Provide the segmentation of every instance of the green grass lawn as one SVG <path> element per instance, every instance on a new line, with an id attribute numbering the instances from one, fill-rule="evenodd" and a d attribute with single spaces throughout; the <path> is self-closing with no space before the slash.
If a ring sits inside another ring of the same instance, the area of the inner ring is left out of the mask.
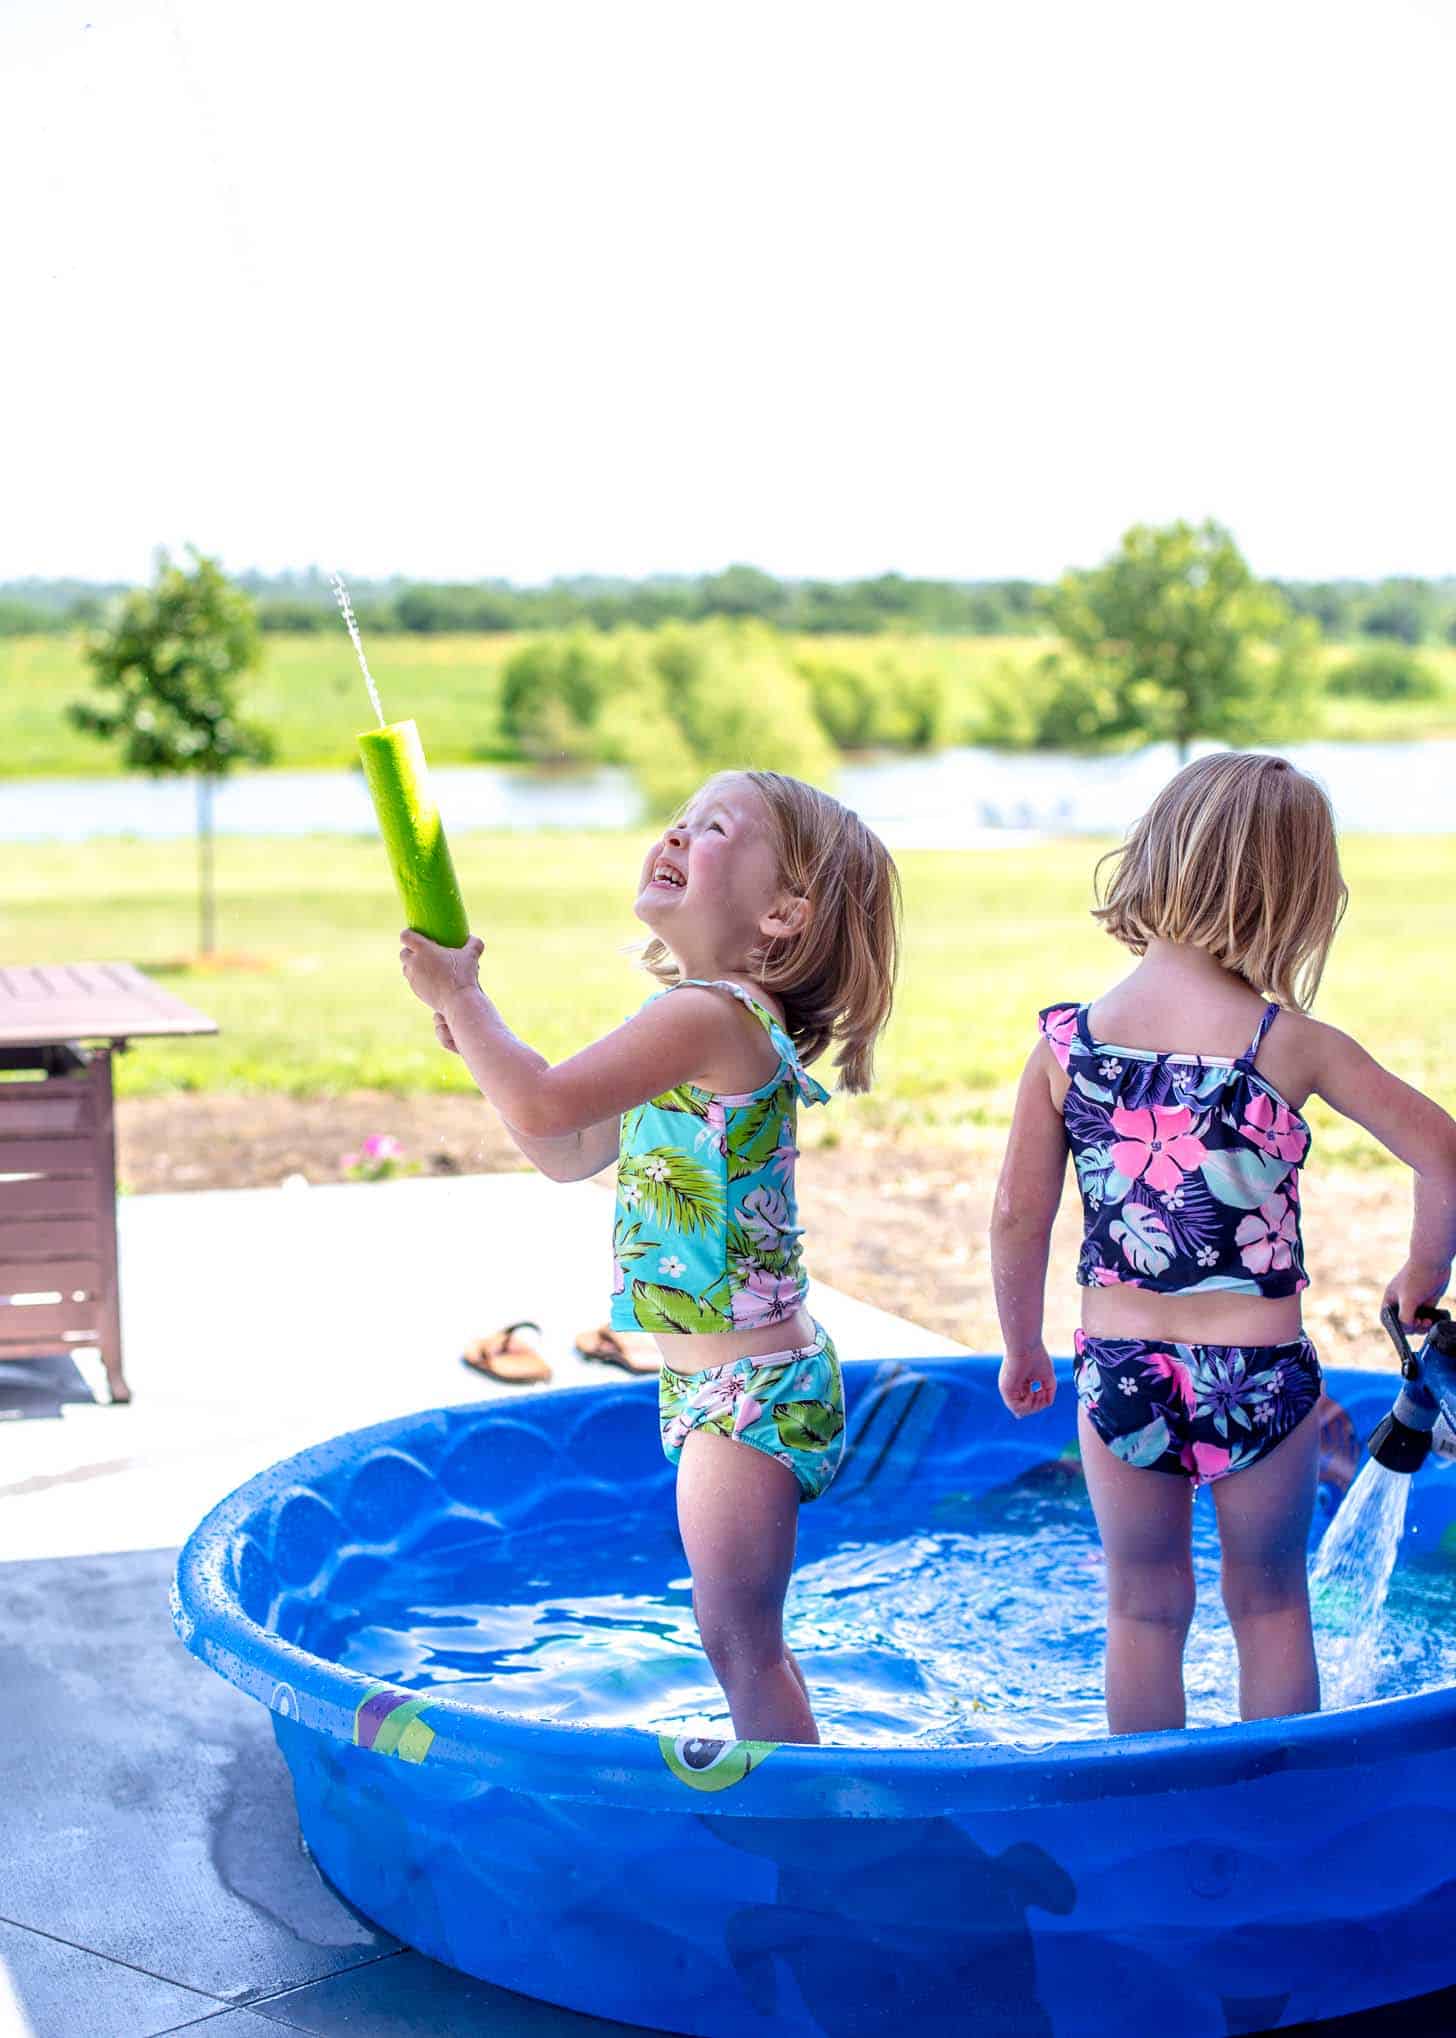
<path id="1" fill-rule="evenodd" d="M 185 1089 L 334 1093 L 362 1087 L 404 1092 L 468 1087 L 458 1061 L 435 1048 L 428 1015 L 406 991 L 397 966 L 398 911 L 381 848 L 373 839 L 223 840 L 218 843 L 219 947 L 269 966 L 207 972 L 173 966 L 195 946 L 196 902 L 192 846 L 112 841 L 100 845 L 11 848 L 0 916 L 0 953 L 7 963 L 116 958 L 134 961 L 221 1023 L 219 1038 L 140 1044 L 118 1064 L 122 1094 Z M 1093 996 L 1122 970 L 1125 957 L 1088 918 L 1091 868 L 1101 845 L 1076 840 L 1021 850 L 904 855 L 907 943 L 900 1003 L 881 1054 L 880 1084 L 870 1098 L 841 1104 L 821 1129 L 903 1131 L 1004 1125 L 1038 1008 L 1059 998 Z M 514 1028 L 554 1060 L 623 1019 L 653 987 L 629 952 L 641 932 L 629 909 L 642 846 L 636 836 L 459 835 L 453 845 L 462 885 L 487 948 L 483 979 Z M 1347 839 L 1343 850 L 1353 898 L 1317 1008 L 1410 1080 L 1456 1105 L 1456 836 Z M 1371 1141 L 1315 1107 L 1322 1147 L 1346 1159 L 1373 1157 Z"/>
<path id="2" fill-rule="evenodd" d="M 508 755 L 499 726 L 500 672 L 518 640 L 508 635 L 372 635 L 366 646 L 387 714 L 418 720 L 432 761 L 442 765 L 488 761 Z M 279 768 L 349 766 L 355 759 L 354 737 L 371 719 L 366 696 L 348 639 L 339 631 L 265 637 L 265 663 L 246 688 L 245 710 L 273 733 Z M 77 639 L 43 636 L 0 640 L 0 776 L 116 776 L 117 748 L 69 727 L 64 705 L 92 691 Z M 1420 653 L 1443 677 L 1447 691 L 1437 700 L 1385 705 L 1357 699 L 1326 700 L 1315 733 L 1336 740 L 1411 740 L 1456 732 L 1456 648 L 1430 649 Z M 926 638 L 925 647 L 945 668 L 961 720 L 983 677 L 999 668 L 1021 666 L 1043 654 L 1046 639 L 1012 638 Z M 828 657 L 836 639 L 796 639 L 803 648 Z M 849 639 L 855 657 L 871 655 L 877 639 Z M 1350 647 L 1334 646 L 1322 653 L 1327 666 L 1347 658 Z"/>

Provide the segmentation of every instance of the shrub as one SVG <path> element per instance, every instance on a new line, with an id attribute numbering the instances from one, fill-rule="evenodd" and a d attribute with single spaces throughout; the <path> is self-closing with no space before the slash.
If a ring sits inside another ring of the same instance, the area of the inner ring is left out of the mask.
<path id="1" fill-rule="evenodd" d="M 806 683 L 814 713 L 825 732 L 838 747 L 853 751 L 874 749 L 915 750 L 933 748 L 944 740 L 948 711 L 945 675 L 940 664 L 909 646 L 865 646 L 841 647 L 832 653 L 814 651 L 796 661 L 796 670 Z"/>
<path id="2" fill-rule="evenodd" d="M 704 777 L 684 733 L 669 710 L 662 678 L 646 660 L 634 660 L 626 673 L 626 684 L 605 704 L 599 725 L 599 755 L 603 761 L 623 765 L 630 771 L 652 817 L 663 817 L 680 804 Z"/>
<path id="3" fill-rule="evenodd" d="M 273 596 L 259 599 L 256 604 L 259 627 L 266 632 L 304 633 L 331 630 L 337 626 L 338 616 L 332 609 L 318 601 L 296 596 Z"/>
<path id="4" fill-rule="evenodd" d="M 1094 667 L 1072 665 L 1047 655 L 1031 664 L 1002 660 L 983 682 L 969 717 L 965 733 L 968 741 L 990 747 L 1021 750 L 1042 748 L 1087 749 L 1097 747 L 1117 715 L 1116 687 Z"/>
<path id="5" fill-rule="evenodd" d="M 813 781 L 833 770 L 834 751 L 815 716 L 808 687 L 787 656 L 777 632 L 751 624 L 711 623 L 699 626 L 668 626 L 646 639 L 667 717 L 676 725 L 692 768 L 679 781 L 675 798 L 685 797 L 705 778 L 718 770 L 745 767 L 769 768 Z M 658 774 L 658 801 L 667 795 L 671 775 L 664 770 Z"/>
<path id="6" fill-rule="evenodd" d="M 1326 684 L 1328 693 L 1341 698 L 1354 696 L 1376 701 L 1425 700 L 1439 697 L 1443 690 L 1439 674 L 1409 650 L 1393 644 L 1363 650 L 1331 671 Z"/>
<path id="7" fill-rule="evenodd" d="M 623 683 L 622 664 L 629 651 L 624 639 L 580 629 L 539 636 L 512 654 L 503 670 L 500 713 L 502 730 L 526 758 L 539 763 L 577 763 L 601 758 L 599 724 L 603 704 Z"/>
<path id="8" fill-rule="evenodd" d="M 447 631 L 505 631 L 518 627 L 522 602 L 513 590 L 483 586 L 451 584 L 418 584 L 402 589 L 393 604 L 398 627 L 404 631 L 427 633 Z"/>
<path id="9" fill-rule="evenodd" d="M 538 762 L 599 762 L 629 767 L 654 813 L 669 811 L 716 769 L 759 764 L 811 779 L 832 769 L 835 753 L 814 715 L 808 688 L 787 657 L 777 631 L 752 623 L 671 624 L 650 632 L 624 628 L 608 634 L 585 629 L 540 636 L 515 652 L 504 667 L 501 702 L 502 730 L 524 756 Z"/>

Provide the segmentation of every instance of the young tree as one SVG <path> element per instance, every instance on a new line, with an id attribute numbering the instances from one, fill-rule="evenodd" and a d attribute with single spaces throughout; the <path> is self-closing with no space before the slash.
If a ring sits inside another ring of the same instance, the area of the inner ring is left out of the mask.
<path id="1" fill-rule="evenodd" d="M 192 549 L 190 571 L 159 555 L 154 586 L 127 594 L 114 620 L 88 643 L 85 651 L 103 700 L 71 703 L 65 711 L 73 725 L 105 739 L 122 738 L 124 765 L 157 776 L 191 774 L 196 780 L 201 952 L 213 950 L 215 923 L 212 811 L 213 783 L 241 763 L 267 763 L 274 749 L 267 732 L 240 719 L 236 705 L 239 678 L 259 662 L 261 644 L 252 599 L 230 584 L 215 561 Z"/>
<path id="2" fill-rule="evenodd" d="M 1256 579 L 1227 531 L 1212 521 L 1195 527 L 1181 521 L 1166 527 L 1135 526 L 1125 534 L 1119 552 L 1095 571 L 1068 573 L 1045 597 L 1044 608 L 1064 641 L 1049 663 L 1057 692 L 1091 710 L 1084 737 L 1106 742 L 1129 736 L 1174 742 L 1183 760 L 1199 737 L 1236 744 L 1271 738 L 1299 726 L 1309 705 L 1317 629 L 1309 619 L 1296 617 L 1276 590 Z"/>

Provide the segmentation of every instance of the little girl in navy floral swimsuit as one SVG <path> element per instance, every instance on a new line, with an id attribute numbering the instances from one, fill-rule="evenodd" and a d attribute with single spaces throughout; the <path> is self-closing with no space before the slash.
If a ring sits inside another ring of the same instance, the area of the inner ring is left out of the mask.
<path id="1" fill-rule="evenodd" d="M 1211 1482 L 1222 1551 L 1222 1590 L 1238 1649 L 1243 1718 L 1316 1711 L 1320 1702 L 1306 1583 L 1306 1549 L 1317 1472 L 1320 1365 L 1300 1319 L 1306 1281 L 1299 1186 L 1311 1139 L 1302 1108 L 1312 1094 L 1362 1125 L 1416 1173 L 1411 1253 L 1385 1292 L 1406 1324 L 1445 1293 L 1456 1248 L 1456 1121 L 1383 1068 L 1349 1037 L 1307 1016 L 1345 901 L 1331 813 L 1322 789 L 1280 758 L 1230 753 L 1199 760 L 1173 778 L 1129 836 L 1096 917 L 1141 960 L 1131 974 L 1091 1004 L 1068 1000 L 1046 1007 L 1021 1083 L 992 1222 L 992 1264 L 1005 1347 L 1001 1394 L 1018 1417 L 1048 1407 L 1056 1388 L 1041 1334 L 1048 1243 L 1070 1153 L 1085 1215 L 1077 1279 L 1085 1293 L 1074 1362 L 1083 1465 L 1106 1556 L 1108 1597 L 1107 1710 L 1114 1734 L 1184 1725 L 1183 1652 L 1195 1598 L 1190 1547 L 1192 1490 Z"/>
<path id="2" fill-rule="evenodd" d="M 885 848 L 854 814 L 815 788 L 773 772 L 742 771 L 713 778 L 646 854 L 634 909 L 653 935 L 642 960 L 663 987 L 623 1026 L 555 1067 L 513 1035 L 478 983 L 479 939 L 453 951 L 406 931 L 400 955 L 410 987 L 434 1011 L 440 1044 L 460 1053 L 526 1158 L 556 1180 L 576 1180 L 618 1163 L 612 1326 L 656 1335 L 662 1358 L 659 1413 L 663 1449 L 677 1468 L 677 1504 L 699 1629 L 740 1738 L 809 1742 L 819 1738 L 801 1672 L 783 1637 L 782 1610 L 795 1552 L 798 1507 L 826 1490 L 843 1455 L 843 1388 L 833 1344 L 808 1313 L 795 1190 L 797 1108 L 829 1097 L 804 1066 L 832 1045 L 844 1090 L 868 1089 L 875 1041 L 889 1016 L 898 948 L 899 880 Z"/>

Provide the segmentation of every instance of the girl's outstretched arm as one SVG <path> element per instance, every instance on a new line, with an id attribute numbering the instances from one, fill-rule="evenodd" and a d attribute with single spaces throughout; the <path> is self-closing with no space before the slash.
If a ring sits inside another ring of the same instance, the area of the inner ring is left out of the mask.
<path id="1" fill-rule="evenodd" d="M 1006 1404 L 1017 1417 L 1051 1406 L 1056 1391 L 1055 1374 L 1043 1341 L 1044 1292 L 1051 1233 L 1063 1187 L 1068 1149 L 1064 1126 L 1053 1084 L 1066 1084 L 1049 1046 L 1042 1040 L 1029 1057 L 1020 1082 L 1007 1149 L 995 1195 L 991 1228 L 991 1263 L 997 1310 L 1005 1348 L 999 1387 Z"/>
<path id="2" fill-rule="evenodd" d="M 620 1116 L 614 1116 L 579 1132 L 559 1138 L 534 1138 L 503 1119 L 504 1127 L 519 1151 L 536 1169 L 554 1181 L 567 1182 L 586 1179 L 618 1161 L 620 1145 Z"/>
<path id="3" fill-rule="evenodd" d="M 709 1079 L 741 1043 L 742 1022 L 734 1003 L 712 991 L 688 987 L 651 1002 L 623 1025 L 557 1066 L 514 1035 L 475 978 L 481 944 L 476 936 L 461 950 L 446 949 L 408 930 L 401 937 L 401 959 L 409 986 L 441 1017 L 473 1078 L 516 1137 L 538 1144 L 564 1142 L 617 1119 L 622 1113 L 679 1084 Z"/>
<path id="4" fill-rule="evenodd" d="M 1341 1114 L 1362 1125 L 1415 1173 L 1413 1224 L 1408 1259 L 1388 1283 L 1383 1301 L 1394 1305 L 1403 1324 L 1414 1329 L 1418 1307 L 1438 1305 L 1449 1285 L 1456 1246 L 1456 1121 L 1429 1097 L 1389 1072 L 1351 1037 L 1321 1022 L 1307 1021 L 1312 1044 L 1310 1088 Z"/>
<path id="5" fill-rule="evenodd" d="M 505 1129 L 520 1152 L 538 1171 L 559 1183 L 589 1178 L 617 1160 L 620 1141 L 620 1117 L 614 1117 L 559 1139 L 533 1138 L 503 1120 Z M 433 1014 L 436 1037 L 442 1047 L 458 1056 L 459 1050 L 444 1015 L 438 1011 Z"/>

